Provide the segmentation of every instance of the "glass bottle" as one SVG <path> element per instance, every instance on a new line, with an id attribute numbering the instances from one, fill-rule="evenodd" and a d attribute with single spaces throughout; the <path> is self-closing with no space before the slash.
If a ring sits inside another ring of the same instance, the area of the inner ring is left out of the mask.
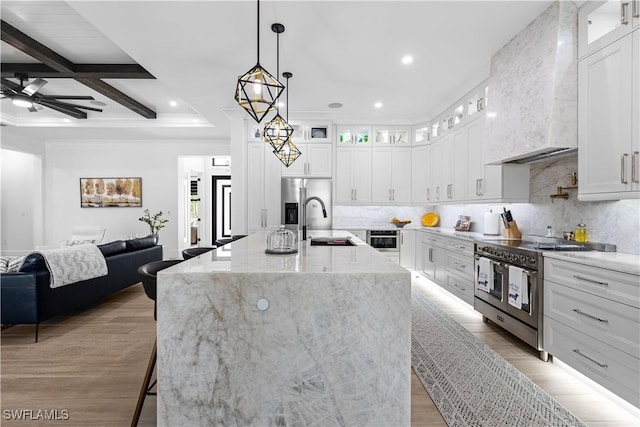
<path id="1" fill-rule="evenodd" d="M 575 237 L 574 237 L 576 242 L 587 242 L 588 240 L 588 232 L 585 223 L 581 223 L 577 225 L 575 232 Z"/>

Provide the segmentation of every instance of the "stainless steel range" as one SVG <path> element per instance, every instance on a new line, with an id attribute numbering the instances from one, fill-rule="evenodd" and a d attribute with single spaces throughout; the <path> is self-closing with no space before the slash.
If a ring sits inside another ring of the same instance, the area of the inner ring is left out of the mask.
<path id="1" fill-rule="evenodd" d="M 483 315 L 483 320 L 492 322 L 508 331 L 539 351 L 540 360 L 548 361 L 548 354 L 543 347 L 542 333 L 544 280 L 543 261 L 543 252 L 548 250 L 561 251 L 595 250 L 604 251 L 615 251 L 615 245 L 592 243 L 581 244 L 574 242 L 552 239 L 537 239 L 531 240 L 515 240 L 475 241 L 475 275 L 474 308 Z"/>

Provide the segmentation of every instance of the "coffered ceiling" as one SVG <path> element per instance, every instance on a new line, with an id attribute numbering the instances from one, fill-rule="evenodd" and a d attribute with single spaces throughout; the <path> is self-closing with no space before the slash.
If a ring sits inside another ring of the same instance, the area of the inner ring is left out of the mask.
<path id="1" fill-rule="evenodd" d="M 261 5 L 260 40 L 260 63 L 272 73 L 276 74 L 276 37 L 269 27 L 276 22 L 284 24 L 287 30 L 280 36 L 280 72 L 289 71 L 294 75 L 289 84 L 290 116 L 314 114 L 341 122 L 414 123 L 428 120 L 467 88 L 486 77 L 490 57 L 545 9 L 551 1 L 263 1 Z M 105 105 L 103 113 L 89 112 L 87 120 L 76 120 L 47 108 L 33 113 L 12 105 L 8 99 L 0 102 L 0 118 L 17 132 L 40 138 L 85 138 L 93 133 L 89 129 L 108 129 L 108 134 L 132 138 L 166 137 L 228 139 L 228 112 L 240 110 L 233 98 L 236 78 L 256 64 L 256 1 L 143 1 L 1 1 L 0 12 L 4 21 L 76 64 L 139 64 L 156 79 L 104 79 L 109 84 L 157 113 L 157 119 L 147 119 L 75 80 L 64 78 L 45 78 L 49 83 L 41 90 L 43 94 L 90 95 Z M 39 62 L 2 41 L 0 54 L 1 64 Z M 406 55 L 413 55 L 413 64 L 403 65 L 400 59 Z M 344 106 L 333 110 L 327 105 L 338 102 Z M 382 108 L 374 108 L 374 102 L 382 102 Z"/>

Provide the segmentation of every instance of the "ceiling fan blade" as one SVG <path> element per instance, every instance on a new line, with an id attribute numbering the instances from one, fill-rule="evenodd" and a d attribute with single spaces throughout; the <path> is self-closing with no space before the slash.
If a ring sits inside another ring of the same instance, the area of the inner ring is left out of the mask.
<path id="1" fill-rule="evenodd" d="M 0 78 L 0 83 L 3 91 L 6 90 L 6 91 L 10 91 L 13 93 L 18 93 L 22 90 L 21 86 L 9 80 L 4 78 Z"/>
<path id="2" fill-rule="evenodd" d="M 95 111 L 102 112 L 102 109 L 80 105 L 78 104 L 73 104 L 56 100 L 47 99 L 46 101 L 49 103 L 53 104 L 67 108 L 83 109 Z"/>
<path id="3" fill-rule="evenodd" d="M 37 102 L 42 105 L 52 109 L 68 115 L 77 119 L 87 119 L 87 113 L 79 110 L 74 106 L 70 104 L 60 103 L 53 101 L 45 99 L 38 99 Z"/>
<path id="4" fill-rule="evenodd" d="M 23 89 L 22 88 L 22 93 L 24 93 L 30 96 L 37 92 L 41 88 L 48 83 L 45 79 L 38 78 L 37 79 Z"/>
<path id="5" fill-rule="evenodd" d="M 58 99 L 79 100 L 93 100 L 95 99 L 91 96 L 74 96 L 68 95 L 70 96 L 59 95 L 61 96 L 53 95 L 38 95 L 38 97 L 46 99 Z"/>

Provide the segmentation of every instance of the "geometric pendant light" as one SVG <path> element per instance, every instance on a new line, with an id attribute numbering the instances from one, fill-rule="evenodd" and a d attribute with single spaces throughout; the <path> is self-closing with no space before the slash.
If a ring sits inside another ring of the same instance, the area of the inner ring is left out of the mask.
<path id="1" fill-rule="evenodd" d="M 234 98 L 239 105 L 246 110 L 255 121 L 260 123 L 265 116 L 273 110 L 278 98 L 284 89 L 284 86 L 271 74 L 260 65 L 260 33 L 259 22 L 260 11 L 259 0 L 257 0 L 257 64 L 243 75 L 238 77 L 236 89 Z"/>
<path id="2" fill-rule="evenodd" d="M 276 116 L 265 125 L 263 133 L 263 137 L 266 143 L 269 143 L 273 148 L 276 151 L 280 150 L 285 141 L 289 140 L 294 130 L 284 118 L 279 113 L 279 108 L 276 103 Z M 277 35 L 277 75 L 279 75 L 279 37 L 281 33 L 285 31 L 284 25 L 278 23 L 274 23 L 271 28 Z"/>
<path id="3" fill-rule="evenodd" d="M 289 137 L 282 145 L 279 150 L 275 150 L 274 153 L 285 166 L 288 167 L 297 159 L 300 157 L 301 153 L 295 144 L 294 144 Z M 288 98 L 289 90 L 289 85 L 288 81 L 293 75 L 289 72 L 284 72 L 283 75 L 287 80 L 287 98 L 286 102 L 287 112 L 287 121 L 288 119 L 289 102 Z"/>

